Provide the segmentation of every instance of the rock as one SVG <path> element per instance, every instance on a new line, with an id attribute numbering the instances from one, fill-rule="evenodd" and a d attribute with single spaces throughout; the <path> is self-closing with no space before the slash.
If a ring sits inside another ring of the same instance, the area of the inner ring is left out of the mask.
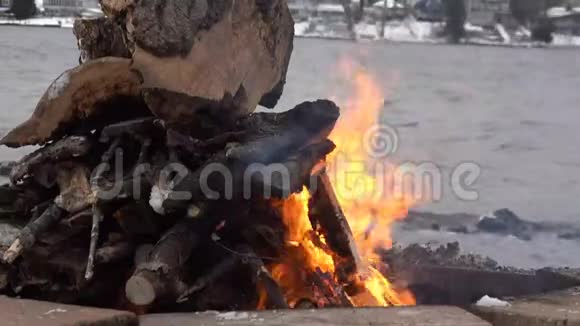
<path id="1" fill-rule="evenodd" d="M 111 326 L 138 326 L 138 319 L 134 314 L 129 312 L 75 306 L 38 301 L 9 298 L 4 296 L 0 296 L 0 318 L 3 326 Z"/>
<path id="2" fill-rule="evenodd" d="M 477 224 L 477 229 L 483 232 L 494 233 L 504 235 L 512 235 L 522 240 L 531 240 L 533 233 L 539 229 L 538 225 L 534 223 L 525 221 L 520 218 L 511 211 L 507 209 L 501 209 L 496 211 L 490 216 L 483 216 Z"/>
<path id="3" fill-rule="evenodd" d="M 282 325 L 299 325 L 312 326 L 335 325 L 358 326 L 368 325 L 383 326 L 391 325 L 404 326 L 434 325 L 443 326 L 492 326 L 486 322 L 457 307 L 435 306 L 416 306 L 418 307 L 395 308 L 317 309 L 301 310 L 261 311 L 253 312 L 212 312 L 189 314 L 169 314 L 147 315 L 140 317 L 140 326 L 174 325 L 203 326 L 233 325 L 240 326 L 261 325 L 265 326 Z"/>
<path id="4" fill-rule="evenodd" d="M 495 326 L 560 326 L 564 325 L 571 326 L 580 326 L 580 288 L 571 288 L 571 289 L 535 296 L 516 299 L 511 301 L 509 306 L 501 307 L 489 307 L 473 306 L 471 309 L 472 312 L 487 320 Z"/>
<path id="5" fill-rule="evenodd" d="M 568 240 L 580 240 L 580 230 L 574 230 L 572 231 L 563 232 L 559 234 L 558 233 L 558 237 L 561 239 Z"/>

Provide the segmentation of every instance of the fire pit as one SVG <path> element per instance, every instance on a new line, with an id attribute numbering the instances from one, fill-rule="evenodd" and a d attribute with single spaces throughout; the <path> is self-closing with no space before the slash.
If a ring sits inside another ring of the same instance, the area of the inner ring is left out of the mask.
<path id="1" fill-rule="evenodd" d="M 258 104 L 273 108 L 282 92 L 292 47 L 293 23 L 285 1 L 142 1 L 101 0 L 107 18 L 77 21 L 74 28 L 81 52 L 80 65 L 62 74 L 46 91 L 31 118 L 6 135 L 0 143 L 12 147 L 41 145 L 11 168 L 11 185 L 2 187 L 3 206 L 23 228 L 2 255 L 0 288 L 5 293 L 30 298 L 129 310 L 139 313 L 156 312 L 413 305 L 413 294 L 388 280 L 389 270 L 375 250 L 390 245 L 389 224 L 405 216 L 409 203 L 403 196 L 396 199 L 370 198 L 336 179 L 349 168 L 334 158 L 347 152 L 352 160 L 371 160 L 351 131 L 375 126 L 383 98 L 363 72 L 351 72 L 362 92 L 354 106 L 367 111 L 361 116 L 346 115 L 339 122 L 339 108 L 329 100 L 308 101 L 282 113 L 252 113 Z M 358 177 L 367 191 L 384 181 L 364 171 Z M 344 196 L 349 191 L 358 197 Z"/>

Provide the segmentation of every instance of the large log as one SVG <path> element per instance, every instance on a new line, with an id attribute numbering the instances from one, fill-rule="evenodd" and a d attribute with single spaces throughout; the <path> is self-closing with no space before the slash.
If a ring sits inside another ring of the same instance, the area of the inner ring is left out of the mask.
<path id="1" fill-rule="evenodd" d="M 144 115 L 143 108 L 138 102 L 124 102 L 117 105 L 111 105 L 115 101 L 126 101 L 137 97 L 140 93 L 141 80 L 139 74 L 131 70 L 129 59 L 107 57 L 87 62 L 80 66 L 65 72 L 52 83 L 39 102 L 32 116 L 26 121 L 11 131 L 0 141 L 0 145 L 5 145 L 11 147 L 18 147 L 28 145 L 41 144 L 64 135 L 70 135 L 80 127 L 87 128 L 86 132 L 110 122 L 122 120 L 131 117 Z"/>
<path id="2" fill-rule="evenodd" d="M 338 266 L 338 270 L 340 281 L 344 283 L 354 283 L 352 276 L 364 270 L 354 237 L 347 220 L 341 208 L 329 178 L 325 169 L 315 172 L 315 182 L 310 185 L 311 198 L 309 204 L 309 217 L 316 230 L 323 234 L 329 246 L 340 258 Z"/>
<path id="3" fill-rule="evenodd" d="M 209 238 L 216 224 L 216 219 L 203 216 L 193 219 L 185 219 L 179 222 L 166 232 L 143 261 L 139 263 L 133 276 L 127 281 L 125 291 L 127 299 L 134 305 L 146 308 L 155 303 L 174 302 L 187 288 L 178 275 L 195 248 Z"/>
<path id="4" fill-rule="evenodd" d="M 146 98 L 151 110 L 158 116 L 173 124 L 187 127 L 193 120 L 198 110 L 217 111 L 215 115 L 240 116 L 251 112 L 260 104 L 273 108 L 281 95 L 292 50 L 294 24 L 285 0 L 273 0 L 268 2 L 253 0 L 242 1 L 226 0 L 143 0 L 127 6 L 128 1 L 108 1 L 107 7 L 113 12 L 126 11 L 127 38 L 134 41 L 133 58 L 133 67 L 140 71 L 144 80 L 144 88 L 151 91 Z"/>

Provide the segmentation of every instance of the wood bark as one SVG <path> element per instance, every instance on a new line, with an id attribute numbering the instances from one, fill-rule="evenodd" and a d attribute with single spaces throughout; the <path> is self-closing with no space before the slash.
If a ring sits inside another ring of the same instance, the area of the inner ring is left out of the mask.
<path id="1" fill-rule="evenodd" d="M 254 0 L 243 1 L 223 0 L 210 1 L 204 0 L 143 0 L 129 7 L 126 20 L 129 39 L 134 40 L 133 67 L 142 73 L 144 81 L 144 88 L 150 90 L 148 104 L 155 114 L 174 125 L 184 125 L 184 120 L 177 117 L 189 117 L 189 123 L 199 110 L 217 110 L 220 116 L 225 110 L 229 116 L 245 115 L 253 111 L 259 103 L 268 107 L 273 107 L 281 95 L 292 50 L 294 25 L 290 12 L 285 1 L 274 0 L 267 4 Z M 177 105 L 180 101 L 189 105 Z"/>
<path id="2" fill-rule="evenodd" d="M 124 32 L 121 26 L 111 18 L 102 17 L 97 18 L 83 19 L 76 19 L 73 28 L 73 32 L 77 40 L 77 44 L 80 52 L 79 62 L 82 64 L 88 61 L 104 57 L 118 57 L 131 58 L 129 50 L 125 44 L 124 37 Z"/>

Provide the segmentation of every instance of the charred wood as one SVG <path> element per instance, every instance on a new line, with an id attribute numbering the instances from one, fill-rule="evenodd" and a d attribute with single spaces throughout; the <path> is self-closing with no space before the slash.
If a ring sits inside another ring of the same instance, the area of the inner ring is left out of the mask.
<path id="1" fill-rule="evenodd" d="M 330 248 L 343 259 L 339 267 L 343 278 L 340 282 L 351 283 L 355 281 L 350 278 L 356 273 L 362 271 L 362 263 L 357 248 L 355 240 L 347 220 L 341 208 L 329 178 L 324 169 L 316 175 L 315 183 L 310 185 L 311 199 L 309 205 L 309 217 L 315 229 L 323 234 Z"/>

